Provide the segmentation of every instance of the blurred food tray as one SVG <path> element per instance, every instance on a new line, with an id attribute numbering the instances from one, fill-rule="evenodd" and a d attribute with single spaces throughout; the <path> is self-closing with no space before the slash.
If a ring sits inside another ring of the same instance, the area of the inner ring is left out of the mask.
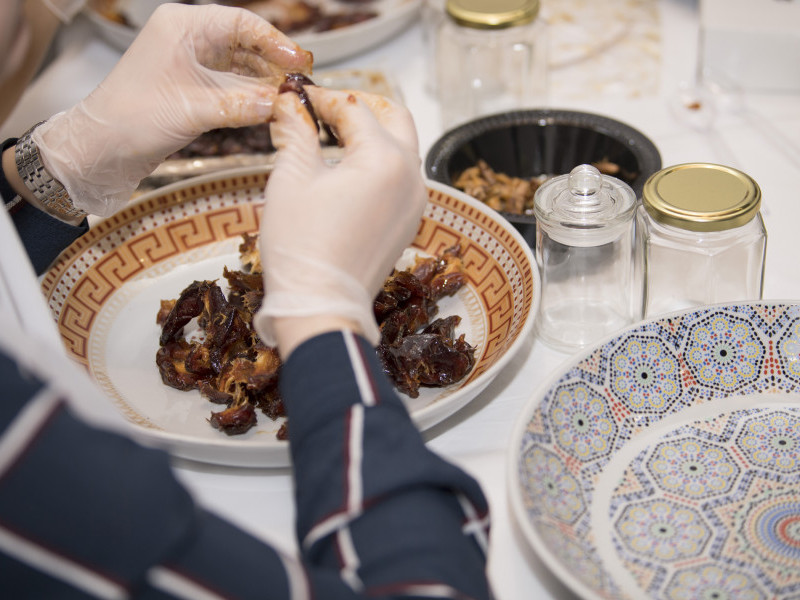
<path id="1" fill-rule="evenodd" d="M 257 125 L 252 127 L 218 130 L 206 134 L 160 165 L 140 185 L 136 195 L 186 178 L 235 168 L 273 164 L 274 152 L 268 138 L 268 131 L 265 125 Z M 402 103 L 402 97 L 399 89 L 386 74 L 378 70 L 347 69 L 322 71 L 313 75 L 314 82 L 321 86 L 334 89 L 351 89 L 380 94 Z M 323 157 L 330 161 L 337 161 L 341 150 L 335 146 L 324 146 Z M 231 149 L 251 148 L 252 152 L 227 152 Z M 253 139 L 259 136 L 264 139 Z"/>

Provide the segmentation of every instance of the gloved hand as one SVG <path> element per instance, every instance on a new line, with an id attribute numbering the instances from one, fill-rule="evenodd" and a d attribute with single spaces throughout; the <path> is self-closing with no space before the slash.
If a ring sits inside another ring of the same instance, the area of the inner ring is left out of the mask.
<path id="1" fill-rule="evenodd" d="M 64 185 L 75 206 L 93 214 L 108 216 L 121 208 L 142 179 L 170 154 L 182 148 L 203 132 L 220 127 L 246 126 L 267 121 L 272 115 L 272 104 L 285 72 L 310 73 L 312 56 L 251 11 L 216 5 L 192 6 L 166 3 L 158 8 L 110 74 L 88 97 L 72 108 L 51 118 L 34 131 L 33 137 L 47 170 Z"/>
<path id="2" fill-rule="evenodd" d="M 86 3 L 86 0 L 43 0 L 43 2 L 48 8 L 52 12 L 64 23 L 68 23 L 82 10 Z"/>
<path id="3" fill-rule="evenodd" d="M 415 126 L 408 110 L 383 97 L 364 93 L 329 90 L 311 86 L 305 88 L 319 117 L 332 126 L 344 148 L 341 162 L 331 167 L 323 160 L 316 128 L 295 93 L 281 94 L 276 101 L 271 133 L 278 152 L 266 189 L 260 239 L 266 298 L 253 323 L 266 344 L 275 344 L 274 323 L 282 317 L 333 316 L 353 323 L 375 345 L 380 334 L 373 315 L 373 299 L 405 248 L 414 240 L 428 198 L 421 172 Z"/>

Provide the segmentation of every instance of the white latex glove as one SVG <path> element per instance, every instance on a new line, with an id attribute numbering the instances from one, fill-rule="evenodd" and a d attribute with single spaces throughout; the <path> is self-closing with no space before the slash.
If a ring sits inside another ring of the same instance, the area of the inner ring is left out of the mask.
<path id="1" fill-rule="evenodd" d="M 428 198 L 422 177 L 415 126 L 408 110 L 381 96 L 309 87 L 305 88 L 319 117 L 332 126 L 344 148 L 342 160 L 332 167 L 323 160 L 316 128 L 295 94 L 283 93 L 277 99 L 271 131 L 278 153 L 266 190 L 260 239 L 266 298 L 253 323 L 265 343 L 275 344 L 274 320 L 279 317 L 335 316 L 353 323 L 375 345 L 379 340 L 379 331 L 373 315 L 373 300 L 405 248 L 414 240 Z"/>
<path id="2" fill-rule="evenodd" d="M 82 10 L 86 3 L 86 0 L 43 0 L 43 2 L 48 8 L 52 12 L 64 23 L 68 23 Z"/>
<path id="3" fill-rule="evenodd" d="M 51 118 L 34 131 L 33 137 L 47 170 L 64 185 L 75 206 L 93 214 L 108 216 L 121 208 L 141 181 L 170 154 L 182 148 L 202 133 L 215 128 L 251 125 L 267 121 L 271 116 L 273 102 L 285 72 L 310 72 L 312 56 L 255 14 L 244 9 L 215 5 L 195 6 L 164 4 L 155 11 L 136 39 L 109 75 L 88 97 L 72 108 Z"/>

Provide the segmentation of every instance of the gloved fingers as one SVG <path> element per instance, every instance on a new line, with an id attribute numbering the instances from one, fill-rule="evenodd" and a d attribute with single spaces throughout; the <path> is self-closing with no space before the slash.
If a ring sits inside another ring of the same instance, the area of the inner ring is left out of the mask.
<path id="1" fill-rule="evenodd" d="M 172 129 L 194 136 L 213 128 L 243 126 L 265 122 L 272 117 L 272 104 L 286 72 L 310 72 L 312 56 L 262 18 L 248 10 L 218 5 L 187 6 L 176 4 L 163 4 L 156 10 L 120 64 L 126 61 L 126 72 L 138 71 L 149 64 L 155 85 L 160 86 L 164 92 L 154 96 L 166 121 L 175 121 Z M 117 77 L 117 83 L 123 87 L 128 84 Z M 175 42 L 167 44 L 167 37 Z M 188 33 L 182 38 L 180 32 Z"/>
<path id="2" fill-rule="evenodd" d="M 345 147 L 355 145 L 359 140 L 375 134 L 375 124 L 380 126 L 409 151 L 418 154 L 418 139 L 412 117 L 406 108 L 383 96 L 357 90 L 333 90 L 312 86 L 305 88 L 319 117 L 334 128 L 338 137 Z"/>
<path id="3" fill-rule="evenodd" d="M 309 171 L 324 165 L 318 130 L 307 109 L 302 103 L 298 95 L 294 93 L 287 92 L 278 95 L 274 104 L 273 111 L 274 119 L 270 126 L 270 131 L 273 145 L 278 149 L 276 160 L 276 172 L 288 167 L 295 172 L 301 169 Z"/>
<path id="4" fill-rule="evenodd" d="M 175 104 L 181 108 L 175 116 L 182 119 L 184 115 L 190 115 L 197 125 L 198 132 L 224 127 L 239 127 L 267 122 L 273 116 L 273 107 L 278 91 L 277 87 L 262 80 L 227 72 L 213 71 L 199 66 L 193 86 L 183 89 L 175 89 L 173 93 L 185 96 L 185 102 Z"/>
<path id="5" fill-rule="evenodd" d="M 276 86 L 282 81 L 284 73 L 293 71 L 281 67 L 271 62 L 264 56 L 247 49 L 236 47 L 230 48 L 202 47 L 196 50 L 197 66 L 221 72 L 227 72 L 258 79 Z"/>
<path id="6" fill-rule="evenodd" d="M 200 7 L 182 7 L 201 10 L 196 14 L 203 19 L 201 26 L 193 29 L 197 61 L 202 65 L 215 70 L 230 71 L 244 75 L 263 77 L 273 77 L 289 72 L 311 73 L 313 55 L 302 48 L 268 22 L 251 11 L 245 9 L 215 5 L 208 5 Z"/>
<path id="7" fill-rule="evenodd" d="M 295 69 L 282 68 L 269 60 L 261 54 L 257 54 L 248 49 L 240 48 L 234 48 L 230 63 L 227 68 L 217 70 L 229 71 L 236 74 L 261 79 L 276 86 L 281 83 L 286 72 L 295 72 Z"/>
<path id="8" fill-rule="evenodd" d="M 245 53 L 250 56 L 264 57 L 270 64 L 278 67 L 283 72 L 300 72 L 307 75 L 311 73 L 313 61 L 312 53 L 302 48 L 266 21 L 250 11 L 244 10 L 238 31 L 238 42 L 237 53 Z"/>

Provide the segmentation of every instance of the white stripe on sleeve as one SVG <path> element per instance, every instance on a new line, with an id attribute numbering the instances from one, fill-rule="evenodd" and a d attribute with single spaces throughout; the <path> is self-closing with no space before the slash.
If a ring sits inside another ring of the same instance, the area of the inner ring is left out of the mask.
<path id="1" fill-rule="evenodd" d="M 0 476 L 15 463 L 17 459 L 54 411 L 61 401 L 53 390 L 45 387 L 26 404 L 8 427 L 0 440 Z"/>
<path id="2" fill-rule="evenodd" d="M 115 582 L 88 569 L 82 565 L 33 543 L 5 529 L 0 528 L 0 551 L 16 559 L 21 562 L 50 576 L 83 591 L 88 594 L 106 600 L 120 600 L 128 597 L 126 589 Z"/>
<path id="3" fill-rule="evenodd" d="M 349 359 L 352 366 L 362 403 L 366 406 L 374 406 L 377 402 L 369 373 L 364 362 L 355 334 L 350 331 L 342 331 Z"/>

